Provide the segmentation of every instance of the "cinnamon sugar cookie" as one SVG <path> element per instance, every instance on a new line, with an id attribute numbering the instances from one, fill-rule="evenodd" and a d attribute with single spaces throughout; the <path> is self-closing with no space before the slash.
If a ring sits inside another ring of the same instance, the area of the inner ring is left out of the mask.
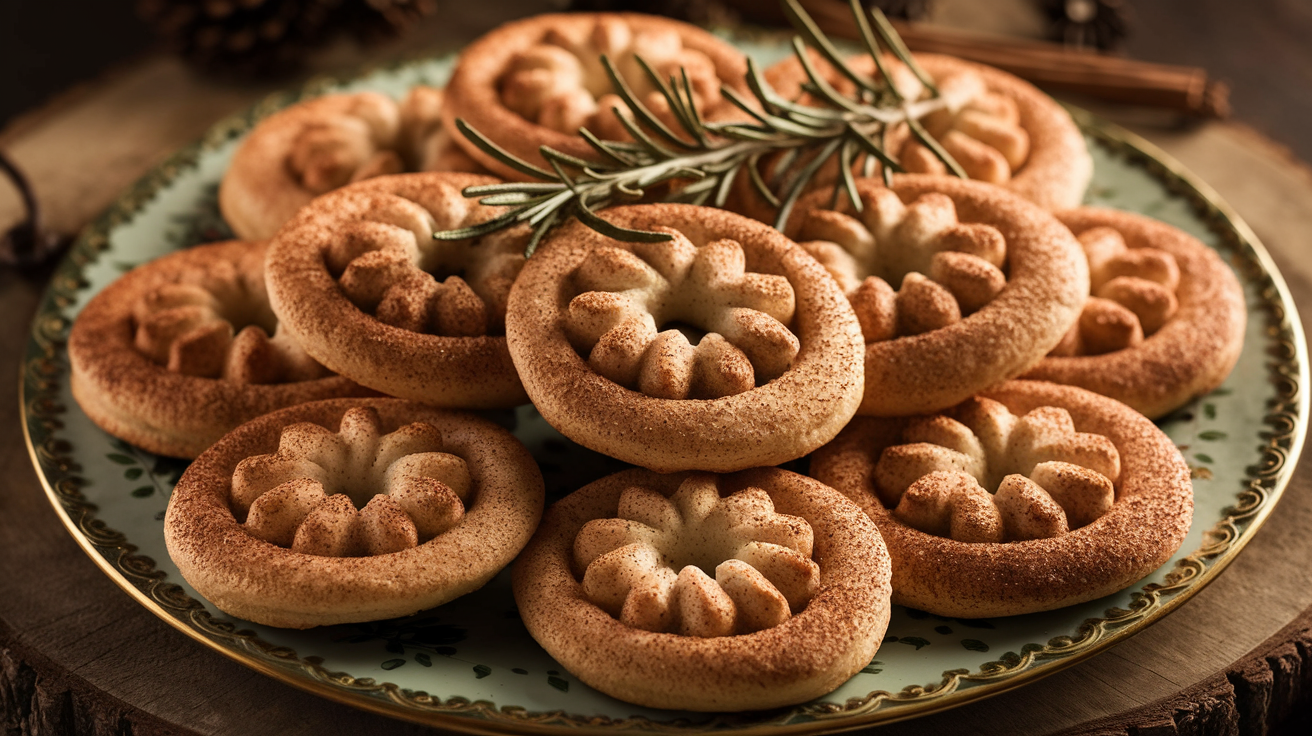
<path id="1" fill-rule="evenodd" d="M 858 418 L 833 442 L 812 455 L 811 474 L 858 503 L 879 527 L 893 560 L 894 602 L 945 616 L 975 618 L 1048 610 L 1097 598 L 1125 588 L 1164 564 L 1182 543 L 1191 523 L 1193 502 L 1189 470 L 1172 441 L 1149 420 L 1123 404 L 1078 388 L 1034 381 L 1012 381 L 939 414 L 905 419 Z"/>
<path id="2" fill-rule="evenodd" d="M 1121 401 L 1154 419 L 1219 386 L 1232 369 L 1242 349 L 1245 321 L 1244 295 L 1236 277 L 1216 252 L 1183 231 L 1140 215 L 1106 209 L 1082 208 L 1056 214 L 1075 233 L 1084 247 L 1090 265 L 1091 291 L 1078 322 L 1051 354 L 1027 373 L 1025 377 L 1080 386 Z"/>
<path id="3" fill-rule="evenodd" d="M 317 364 L 281 326 L 269 305 L 262 274 L 266 243 L 232 241 L 198 246 L 171 254 L 133 269 L 100 292 L 82 309 L 74 323 L 68 339 L 72 393 L 87 415 L 105 431 L 155 454 L 192 458 L 237 425 L 281 407 L 313 400 L 373 393 Z"/>
<path id="4" fill-rule="evenodd" d="M 942 177 L 903 175 L 890 191 L 875 179 L 856 180 L 863 211 L 857 214 L 847 200 L 840 210 L 828 210 L 828 193 L 817 192 L 802 199 L 790 224 L 790 233 L 831 272 L 851 301 L 865 339 L 865 389 L 860 414 L 891 416 L 929 412 L 950 407 L 984 388 L 1025 372 L 1058 343 L 1076 319 L 1087 292 L 1087 266 L 1076 239 L 1050 214 L 996 186 Z"/>
<path id="5" fill-rule="evenodd" d="M 940 90 L 946 106 L 925 116 L 920 122 L 973 180 L 997 184 L 1044 208 L 1052 210 L 1078 207 L 1092 175 L 1092 161 L 1083 137 L 1070 115 L 1055 101 L 1025 81 L 995 68 L 943 55 L 919 53 L 914 57 Z M 944 164 L 901 125 L 889 131 L 889 152 L 908 173 L 949 174 Z M 785 99 L 801 98 L 805 73 L 798 59 L 792 57 L 766 70 L 766 79 Z M 885 63 L 904 97 L 914 100 L 929 96 L 920 80 L 898 61 L 889 58 Z M 852 82 L 812 51 L 812 61 L 836 88 L 851 95 L 856 90 Z M 870 76 L 878 75 L 872 57 L 861 55 L 847 59 L 854 71 Z M 763 201 L 753 203 L 745 189 L 737 197 L 747 202 L 749 214 L 769 220 L 770 212 Z M 832 183 L 837 177 L 836 169 L 819 181 Z"/>
<path id="6" fill-rule="evenodd" d="M 657 474 L 641 470 L 625 471 L 592 483 L 553 505 L 514 568 L 514 589 L 519 611 L 531 635 L 558 661 L 582 681 L 617 698 L 649 707 L 718 711 L 753 710 L 803 702 L 830 692 L 868 664 L 880 644 L 889 620 L 889 560 L 879 534 L 858 508 L 831 489 L 795 473 L 769 468 L 722 476 L 704 473 Z"/>
<path id="7" fill-rule="evenodd" d="M 276 313 L 312 356 L 336 371 L 385 394 L 457 409 L 511 407 L 527 400 L 505 345 L 504 318 L 510 287 L 522 265 L 527 233 L 519 228 L 465 241 L 436 241 L 432 233 L 485 222 L 500 211 L 463 197 L 463 188 L 498 181 L 481 175 L 441 172 L 380 177 L 346 187 L 315 200 L 284 228 L 270 246 L 267 268 L 270 299 Z"/>
<path id="8" fill-rule="evenodd" d="M 636 59 L 641 56 L 663 80 L 686 70 L 701 117 L 714 121 L 735 115 L 737 109 L 720 94 L 722 84 L 750 97 L 745 81 L 748 66 L 740 50 L 695 26 L 663 17 L 630 13 L 542 14 L 502 25 L 465 48 L 447 88 L 448 99 L 442 115 L 446 126 L 467 153 L 493 172 L 514 180 L 525 176 L 485 154 L 456 130 L 455 119 L 464 119 L 479 132 L 523 160 L 546 168 L 538 147 L 545 145 L 577 157 L 594 158 L 597 154 L 576 132 L 584 126 L 604 140 L 631 140 L 628 132 L 612 113 L 616 107 L 631 115 L 622 99 L 613 93 L 613 86 L 598 57 L 606 54 L 640 101 L 674 130 L 679 130 L 665 100 Z"/>
<path id="9" fill-rule="evenodd" d="M 443 90 L 416 85 L 400 103 L 374 92 L 327 95 L 298 103 L 259 122 L 238 148 L 220 185 L 219 205 L 225 219 L 239 237 L 250 239 L 270 239 L 284 223 L 313 198 L 347 184 L 380 175 L 414 171 L 478 171 L 482 170 L 453 143 L 441 124 Z"/>
<path id="10" fill-rule="evenodd" d="M 544 502 L 543 480 L 529 452 L 507 431 L 475 417 L 392 399 L 318 401 L 266 415 L 234 430 L 197 458 L 180 479 L 170 499 L 164 530 L 169 553 L 189 584 L 218 608 L 232 615 L 271 626 L 298 628 L 403 616 L 440 604 L 481 587 L 514 558 L 536 529 Z"/>
<path id="11" fill-rule="evenodd" d="M 855 412 L 863 387 L 859 325 L 843 295 L 818 263 L 776 230 L 726 211 L 688 205 L 664 204 L 611 208 L 603 216 L 619 226 L 671 234 L 671 241 L 623 244 L 574 221 L 550 235 L 530 259 L 511 293 L 507 330 L 511 353 L 533 403 L 548 422 L 576 442 L 619 459 L 662 472 L 691 469 L 725 472 L 779 463 L 802 456 L 834 436 Z"/>

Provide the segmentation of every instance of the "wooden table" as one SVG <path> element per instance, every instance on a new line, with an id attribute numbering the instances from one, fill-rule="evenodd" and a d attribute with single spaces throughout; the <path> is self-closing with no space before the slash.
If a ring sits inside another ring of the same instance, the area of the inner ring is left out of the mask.
<path id="1" fill-rule="evenodd" d="M 15 391 L 0 401 L 0 725 L 9 732 L 55 734 L 418 734 L 432 731 L 328 702 L 259 675 L 202 647 L 138 607 L 88 560 L 62 527 L 42 492 L 24 446 Z M 1091 660 L 1010 693 L 933 716 L 880 729 L 880 733 L 998 734 L 1059 732 L 1147 734 L 1196 733 L 1261 733 L 1271 723 L 1297 733 L 1295 706 L 1312 708 L 1312 533 L 1312 464 L 1302 463 L 1276 512 L 1225 574 L 1165 620 Z M 267 90 L 214 85 L 197 80 L 171 60 L 152 56 L 0 134 L 0 145 L 28 169 L 55 229 L 73 231 L 111 201 L 121 189 L 172 150 L 198 135 L 213 119 L 257 100 Z M 1265 139 L 1240 125 L 1212 124 L 1185 131 L 1140 130 L 1220 190 L 1265 241 L 1292 289 L 1301 314 L 1312 316 L 1312 172 Z M 0 280 L 0 375 L 15 376 L 45 275 L 2 271 Z M 15 204 L 0 193 L 0 228 L 15 217 Z M 450 38 L 468 37 L 479 29 L 476 21 L 450 28 Z"/>

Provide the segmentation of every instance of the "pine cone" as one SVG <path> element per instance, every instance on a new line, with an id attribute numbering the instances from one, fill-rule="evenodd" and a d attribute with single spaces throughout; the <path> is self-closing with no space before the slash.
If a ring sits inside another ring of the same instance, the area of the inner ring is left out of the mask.
<path id="1" fill-rule="evenodd" d="M 1129 3 L 1124 0 L 1042 0 L 1042 5 L 1050 20 L 1049 37 L 1068 46 L 1080 48 L 1094 48 L 1105 51 L 1118 49 L 1129 34 L 1133 15 Z"/>
<path id="2" fill-rule="evenodd" d="M 342 32 L 350 31 L 362 42 L 393 35 L 418 18 L 433 11 L 435 0 L 137 0 L 137 12 L 187 60 L 206 70 L 250 76 L 287 73 L 300 67 L 307 52 Z"/>

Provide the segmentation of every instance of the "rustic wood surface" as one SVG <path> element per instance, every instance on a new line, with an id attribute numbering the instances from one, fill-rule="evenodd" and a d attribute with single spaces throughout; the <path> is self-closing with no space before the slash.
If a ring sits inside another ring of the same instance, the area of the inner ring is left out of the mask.
<path id="1" fill-rule="evenodd" d="M 419 734 L 428 730 L 331 703 L 248 670 L 178 633 L 133 602 L 85 556 L 65 531 L 42 493 L 23 442 L 16 393 L 0 398 L 0 726 L 6 733 L 93 734 Z M 1304 733 L 1312 691 L 1312 508 L 1312 466 L 1304 462 L 1273 517 L 1226 573 L 1173 614 L 1140 634 L 1085 663 L 1003 695 L 934 716 L 881 728 L 880 733 L 998 734 L 1059 732 L 1135 734 L 1212 733 Z M 120 190 L 171 151 L 194 138 L 213 120 L 255 101 L 268 90 L 219 86 L 196 79 L 170 59 L 150 57 L 0 133 L 0 145 L 29 170 L 55 229 L 74 231 L 110 202 Z M 1220 190 L 1269 247 L 1292 289 L 1301 314 L 1312 316 L 1312 173 L 1277 146 L 1239 124 L 1214 124 L 1182 131 L 1140 130 Z M 16 377 L 44 274 L 2 271 L 0 286 L 0 375 Z M 17 218 L 16 200 L 0 193 L 0 229 Z M 469 34 L 478 24 L 469 22 L 452 32 Z"/>

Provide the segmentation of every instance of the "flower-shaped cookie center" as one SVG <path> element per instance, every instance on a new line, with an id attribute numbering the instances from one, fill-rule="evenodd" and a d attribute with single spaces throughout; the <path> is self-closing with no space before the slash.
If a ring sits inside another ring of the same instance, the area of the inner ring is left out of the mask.
<path id="1" fill-rule="evenodd" d="M 1166 251 L 1151 247 L 1128 248 L 1122 235 L 1111 227 L 1094 227 L 1077 235 L 1084 249 L 1090 265 L 1091 293 L 1076 324 L 1051 354 L 1062 356 L 1105 354 L 1138 345 L 1162 328 L 1179 310 L 1176 292 L 1180 279 L 1180 270 L 1175 258 Z"/>
<path id="2" fill-rule="evenodd" d="M 413 423 L 382 436 L 376 409 L 353 408 L 343 416 L 338 433 L 312 423 L 294 424 L 283 429 L 277 453 L 248 457 L 238 465 L 233 474 L 230 503 L 248 533 L 268 542 L 304 554 L 341 557 L 385 554 L 414 547 L 459 524 L 471 493 L 472 480 L 464 459 L 444 451 L 440 430 L 427 423 Z"/>
<path id="3" fill-rule="evenodd" d="M 866 343 L 871 343 L 929 332 L 955 323 L 987 305 L 1005 288 L 1006 241 L 997 229 L 987 224 L 958 222 L 953 201 L 944 194 L 928 193 L 906 206 L 893 190 L 877 189 L 863 195 L 863 211 L 858 217 L 819 208 L 808 212 L 799 237 L 800 244 L 828 269 L 848 296 L 860 322 Z M 900 284 L 896 292 L 890 284 Z"/>
<path id="4" fill-rule="evenodd" d="M 713 62 L 705 53 L 686 47 L 676 31 L 663 27 L 631 27 L 627 21 L 612 17 L 599 17 L 591 27 L 573 26 L 549 31 L 541 41 L 515 56 L 499 83 L 500 95 L 504 105 L 528 120 L 570 135 L 585 126 L 605 139 L 620 140 L 630 137 L 611 111 L 616 107 L 628 112 L 623 100 L 611 92 L 612 84 L 599 59 L 605 54 L 644 104 L 656 114 L 673 120 L 665 98 L 656 90 L 637 58 L 641 58 L 663 79 L 678 77 L 681 68 L 688 73 L 697 107 L 703 114 L 721 103 L 720 82 Z"/>
<path id="5" fill-rule="evenodd" d="M 1018 418 L 996 400 L 975 398 L 957 407 L 954 417 L 940 415 L 913 420 L 902 433 L 905 444 L 885 448 L 874 471 L 879 498 L 903 522 L 924 532 L 967 542 L 1000 542 L 1052 537 L 1091 523 L 1109 510 L 1116 498 L 1116 483 L 1121 472 L 1118 449 L 1106 436 L 1076 432 L 1070 413 L 1059 407 L 1041 407 Z"/>
<path id="6" fill-rule="evenodd" d="M 251 251 L 238 262 L 224 260 L 210 263 L 202 274 L 161 285 L 146 293 L 133 309 L 134 347 L 145 356 L 175 373 L 252 384 L 265 384 L 315 379 L 330 373 L 311 358 L 280 328 L 264 289 L 261 261 L 263 249 Z"/>
<path id="7" fill-rule="evenodd" d="M 322 194 L 350 183 L 381 175 L 438 168 L 451 145 L 439 119 L 444 96 L 441 90 L 417 85 L 400 104 L 376 93 L 362 93 L 349 96 L 342 108 L 304 125 L 292 140 L 287 155 L 286 166 L 306 190 L 314 194 Z"/>
<path id="8" fill-rule="evenodd" d="M 967 70 L 944 76 L 935 82 L 948 105 L 929 114 L 922 121 L 926 128 L 972 179 L 997 184 L 1006 184 L 1029 158 L 1030 137 L 1020 123 L 1019 109 L 1012 98 L 988 90 L 982 78 L 972 71 Z M 947 174 L 947 169 L 940 159 L 914 137 L 907 136 L 897 152 L 898 160 L 907 171 L 914 173 Z"/>
<path id="9" fill-rule="evenodd" d="M 578 295 L 571 300 L 565 320 L 566 331 L 575 348 L 599 375 L 653 397 L 675 399 L 710 399 L 741 393 L 787 372 L 801 346 L 787 325 L 792 321 L 796 298 L 791 285 L 784 276 L 747 272 L 743 247 L 734 240 L 717 240 L 698 247 L 676 230 L 658 228 L 674 236 L 669 242 L 633 244 L 632 250 L 606 246 L 592 251 L 574 271 L 573 280 Z"/>
<path id="10" fill-rule="evenodd" d="M 819 566 L 812 560 L 813 534 L 810 525 L 802 518 L 777 513 L 767 492 L 751 487 L 722 499 L 714 476 L 693 475 L 670 497 L 635 486 L 621 494 L 616 518 L 590 520 L 583 528 L 574 543 L 575 564 L 582 573 L 582 587 L 587 598 L 628 626 L 651 631 L 705 637 L 747 633 L 779 625 L 803 609 L 819 588 Z"/>
<path id="11" fill-rule="evenodd" d="M 432 232 L 476 225 L 492 216 L 485 208 L 469 204 L 458 188 L 443 182 L 428 206 L 394 195 L 372 207 L 367 216 L 344 225 L 324 253 L 329 272 L 337 277 L 343 292 L 358 308 L 386 324 L 410 331 L 447 336 L 474 336 L 503 333 L 506 304 L 513 281 L 523 265 L 524 236 L 519 230 L 505 230 L 476 239 L 453 241 L 433 239 Z"/>

